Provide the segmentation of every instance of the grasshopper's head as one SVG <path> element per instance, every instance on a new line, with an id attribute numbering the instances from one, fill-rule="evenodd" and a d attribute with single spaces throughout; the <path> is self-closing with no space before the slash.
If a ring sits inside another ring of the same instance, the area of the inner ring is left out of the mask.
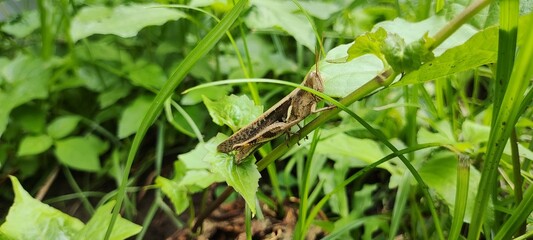
<path id="1" fill-rule="evenodd" d="M 312 71 L 307 75 L 305 86 L 309 87 L 317 91 L 322 92 L 324 91 L 323 79 L 319 72 L 316 70 L 317 71 Z"/>

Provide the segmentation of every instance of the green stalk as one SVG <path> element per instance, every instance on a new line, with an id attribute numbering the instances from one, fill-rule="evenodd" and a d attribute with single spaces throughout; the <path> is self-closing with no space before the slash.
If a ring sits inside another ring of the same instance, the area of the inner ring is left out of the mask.
<path id="1" fill-rule="evenodd" d="M 496 120 L 492 123 L 491 130 L 487 147 L 488 148 L 479 186 L 468 236 L 468 239 L 474 240 L 479 238 L 490 196 L 492 192 L 491 186 L 495 185 L 498 174 L 498 166 L 505 146 L 517 121 L 520 116 L 521 104 L 532 100 L 523 97 L 529 83 L 529 80 L 533 74 L 533 69 L 530 65 L 533 60 L 533 30 L 527 29 L 527 34 L 525 35 L 524 44 L 518 54 L 510 79 L 509 83 L 502 100 L 501 106 L 496 114 Z M 533 19 L 527 25 L 533 24 Z"/>
<path id="2" fill-rule="evenodd" d="M 233 8 L 198 44 L 186 57 L 160 91 L 156 96 L 149 109 L 142 121 L 138 131 L 133 140 L 124 169 L 124 174 L 117 193 L 117 203 L 113 211 L 111 220 L 104 239 L 108 240 L 110 236 L 125 197 L 126 185 L 127 185 L 129 173 L 137 151 L 143 138 L 152 124 L 158 116 L 163 107 L 165 100 L 171 96 L 176 88 L 198 60 L 202 58 L 208 51 L 212 49 L 215 45 L 231 26 L 248 4 L 248 0 L 240 0 Z"/>
<path id="3" fill-rule="evenodd" d="M 165 125 L 158 121 L 158 130 L 156 146 L 155 172 L 155 176 L 160 176 L 161 172 L 164 150 Z M 140 233 L 136 237 L 137 240 L 140 240 L 144 238 L 144 236 L 149 228 L 149 226 L 153 219 L 156 213 L 159 208 L 157 201 L 162 201 L 161 194 L 161 189 L 155 189 L 155 195 L 153 203 L 150 207 L 145 217 L 142 225 L 143 227 Z"/>
<path id="4" fill-rule="evenodd" d="M 48 10 L 47 4 L 52 4 L 47 1 L 43 0 L 38 0 L 37 2 L 40 16 L 41 32 L 41 41 L 42 43 L 41 56 L 44 60 L 48 60 L 52 56 L 53 50 L 53 38 L 50 23 L 51 25 L 50 16 Z"/>
<path id="5" fill-rule="evenodd" d="M 515 129 L 512 130 L 510 144 L 512 153 L 511 158 L 512 159 L 513 173 L 515 199 L 516 203 L 520 203 L 521 202 L 523 198 L 522 185 L 523 181 L 523 177 L 521 176 L 520 157 L 518 147 L 518 137 Z"/>
<path id="6" fill-rule="evenodd" d="M 397 194 L 392 213 L 391 225 L 389 235 L 389 239 L 393 239 L 396 235 L 403 218 L 402 218 L 406 205 L 409 194 L 410 196 L 411 189 L 410 176 L 409 172 L 405 172 L 399 185 Z M 404 87 L 404 97 L 408 103 L 405 108 L 405 117 L 407 122 L 406 129 L 407 142 L 407 146 L 412 146 L 416 145 L 417 129 L 416 118 L 417 120 L 417 108 L 410 106 L 415 106 L 418 102 L 418 96 L 417 85 L 410 87 Z M 410 162 L 414 159 L 414 153 L 410 153 L 408 156 Z"/>
<path id="7" fill-rule="evenodd" d="M 251 211 L 248 205 L 249 204 L 245 204 L 245 225 L 246 239 L 248 240 L 252 240 L 252 225 L 251 221 L 252 216 Z"/>
<path id="8" fill-rule="evenodd" d="M 299 206 L 299 217 L 296 224 L 295 233 L 294 239 L 304 239 L 308 230 L 303 223 L 305 223 L 307 218 L 307 213 L 309 209 L 309 190 L 311 181 L 311 173 L 312 161 L 313 157 L 319 138 L 319 130 L 315 130 L 313 136 L 310 148 L 308 152 L 307 161 L 303 164 L 305 164 L 302 176 L 303 176 L 303 180 L 301 186 L 299 186 L 300 203 Z"/>
<path id="9" fill-rule="evenodd" d="M 499 37 L 498 48 L 498 63 L 496 67 L 496 80 L 493 84 L 493 93 L 494 97 L 493 104 L 493 112 L 498 112 L 502 102 L 504 90 L 506 89 L 511 75 L 515 58 L 517 39 L 518 18 L 519 4 L 517 0 L 506 0 L 502 1 L 499 1 L 500 5 L 499 24 L 500 25 L 498 39 Z M 496 115 L 492 115 L 492 121 L 494 122 L 496 118 Z"/>
<path id="10" fill-rule="evenodd" d="M 471 4 L 465 9 L 456 17 L 455 17 L 443 28 L 439 32 L 433 36 L 434 41 L 432 45 L 430 46 L 429 50 L 432 50 L 438 46 L 458 29 L 467 22 L 470 18 L 476 14 L 485 7 L 492 1 L 489 0 L 477 0 Z"/>
<path id="11" fill-rule="evenodd" d="M 454 211 L 450 233 L 448 237 L 452 240 L 459 239 L 460 233 L 464 220 L 467 205 L 468 195 L 469 182 L 470 168 L 469 159 L 467 155 L 459 155 L 458 159 L 457 170 L 457 190 L 456 188 Z"/>

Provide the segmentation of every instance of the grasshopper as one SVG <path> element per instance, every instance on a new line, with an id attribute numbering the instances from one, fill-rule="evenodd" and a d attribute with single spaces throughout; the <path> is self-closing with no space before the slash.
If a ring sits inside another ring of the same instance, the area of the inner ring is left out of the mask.
<path id="1" fill-rule="evenodd" d="M 219 152 L 227 153 L 235 151 L 234 159 L 237 164 L 241 163 L 246 157 L 252 153 L 259 147 L 265 143 L 285 133 L 290 133 L 291 127 L 295 125 L 312 113 L 330 109 L 330 107 L 328 107 L 317 110 L 316 105 L 320 98 L 300 88 L 296 88 L 290 93 L 249 124 L 238 131 L 217 146 Z M 316 70 L 309 73 L 301 85 L 311 88 L 323 93 L 323 81 L 318 69 L 318 56 L 317 54 Z"/>

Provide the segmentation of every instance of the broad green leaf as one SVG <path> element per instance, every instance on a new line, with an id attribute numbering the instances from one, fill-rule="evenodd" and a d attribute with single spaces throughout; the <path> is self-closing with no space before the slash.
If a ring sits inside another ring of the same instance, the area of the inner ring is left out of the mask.
<path id="1" fill-rule="evenodd" d="M 441 55 L 421 66 L 419 70 L 411 72 L 403 77 L 401 81 L 397 82 L 394 86 L 401 86 L 411 84 L 421 83 L 468 70 L 484 65 L 496 62 L 498 41 L 498 27 L 491 27 L 481 31 L 480 31 L 462 45 L 449 49 Z"/>
<path id="2" fill-rule="evenodd" d="M 1 31 L 12 35 L 18 38 L 22 38 L 27 36 L 30 34 L 40 26 L 39 15 L 38 11 L 36 10 L 26 11 L 22 12 L 21 17 L 15 21 L 6 24 L 1 27 Z"/>
<path id="3" fill-rule="evenodd" d="M 177 214 L 179 214 L 186 210 L 189 206 L 190 194 L 203 190 L 215 182 L 225 181 L 219 175 L 210 171 L 209 170 L 210 165 L 203 161 L 204 157 L 208 152 L 203 143 L 199 143 L 194 150 L 187 153 L 179 155 L 179 160 L 174 162 L 174 177 L 170 179 L 158 176 L 155 181 L 156 184 L 171 201 Z"/>
<path id="4" fill-rule="evenodd" d="M 158 176 L 155 181 L 156 186 L 158 186 L 162 191 L 171 201 L 174 207 L 176 214 L 180 214 L 184 211 L 189 207 L 189 200 L 186 187 L 180 185 L 179 182 L 162 177 Z"/>
<path id="5" fill-rule="evenodd" d="M 338 2 L 332 2 L 312 1 L 300 1 L 299 3 L 301 4 L 303 8 L 307 11 L 309 15 L 316 17 L 322 20 L 328 20 L 334 13 L 339 11 L 342 10 L 342 6 L 340 6 Z"/>
<path id="6" fill-rule="evenodd" d="M 251 122 L 259 116 L 262 112 L 262 107 L 254 105 L 253 101 L 245 95 L 239 96 L 231 95 L 216 101 L 212 101 L 208 98 L 204 96 L 204 102 L 214 122 L 219 125 L 227 125 L 234 131 L 241 128 Z"/>
<path id="7" fill-rule="evenodd" d="M 453 214 L 455 199 L 457 176 L 457 157 L 453 154 L 449 152 L 439 152 L 439 153 L 432 155 L 428 161 L 425 161 L 421 168 L 419 169 L 419 173 L 425 183 L 441 197 L 450 209 L 450 213 Z M 468 194 L 468 199 L 465 216 L 465 221 L 470 222 L 471 217 L 475 200 L 476 193 L 478 192 L 478 186 L 481 176 L 480 172 L 473 167 L 470 167 L 470 172 Z M 487 212 L 492 212 L 492 210 L 487 210 Z"/>
<path id="8" fill-rule="evenodd" d="M 125 108 L 119 120 L 118 125 L 118 131 L 117 136 L 122 139 L 131 135 L 137 131 L 141 123 L 142 119 L 148 110 L 150 106 L 153 96 L 141 95 L 135 99 L 132 103 Z"/>
<path id="9" fill-rule="evenodd" d="M 21 105 L 34 99 L 41 99 L 48 96 L 47 85 L 50 76 L 50 72 L 45 62 L 32 56 L 19 55 L 8 64 L 4 66 L 0 70 L 0 79 L 4 78 L 6 82 L 5 86 L 0 91 L 0 102 L 2 105 L 0 108 L 0 138 L 3 133 L 7 125 L 9 115 L 12 109 Z"/>
<path id="10" fill-rule="evenodd" d="M 65 137 L 72 133 L 76 128 L 80 120 L 80 116 L 71 115 L 69 116 L 62 116 L 55 119 L 51 122 L 47 128 L 47 134 L 53 138 L 58 139 Z"/>
<path id="11" fill-rule="evenodd" d="M 174 9 L 163 8 L 155 4 L 131 4 L 129 5 L 120 5 L 112 8 L 104 6 L 91 6 L 82 8 L 72 20 L 72 24 L 70 29 L 70 33 L 73 41 L 77 41 L 83 38 L 96 34 L 113 34 L 124 38 L 136 36 L 139 31 L 146 26 L 161 25 L 172 20 L 177 20 L 186 16 L 185 14 Z"/>
<path id="12" fill-rule="evenodd" d="M 377 190 L 379 185 L 375 184 L 366 184 L 362 186 L 361 190 L 355 192 L 353 195 L 352 205 L 354 208 L 352 211 L 354 212 L 356 216 L 360 217 L 364 216 L 364 212 L 368 209 L 374 206 L 373 192 Z"/>
<path id="13" fill-rule="evenodd" d="M 328 168 L 323 168 L 318 175 L 320 179 L 324 182 L 323 189 L 326 194 L 331 192 L 337 186 L 343 182 L 346 174 L 349 168 L 339 168 L 334 169 Z M 332 211 L 342 217 L 346 217 L 349 213 L 348 200 L 346 193 L 346 189 L 342 189 L 334 193 L 328 201 L 330 207 Z"/>
<path id="14" fill-rule="evenodd" d="M 427 47 L 426 41 L 426 37 L 423 37 L 416 41 L 414 41 L 408 44 L 398 35 L 393 33 L 389 33 L 385 39 L 385 42 L 382 47 L 382 51 L 388 64 L 397 72 L 402 73 L 407 73 L 417 69 L 425 62 L 429 61 L 434 57 Z"/>
<path id="15" fill-rule="evenodd" d="M 156 178 L 155 183 L 172 202 L 177 214 L 180 214 L 189 207 L 190 194 L 204 189 L 213 183 L 223 181 L 219 175 L 208 171 L 210 165 L 202 160 L 207 151 L 205 148 L 203 143 L 199 143 L 195 149 L 188 153 L 180 155 L 180 160 L 174 161 L 174 177 L 169 179 L 159 176 Z M 182 160 L 183 159 L 188 159 L 189 164 Z M 195 166 L 197 162 L 201 165 Z"/>
<path id="16" fill-rule="evenodd" d="M 21 142 L 17 152 L 17 156 L 35 155 L 43 152 L 50 148 L 52 146 L 53 140 L 50 136 L 46 135 L 40 135 L 38 136 L 27 136 L 23 138 Z"/>
<path id="17" fill-rule="evenodd" d="M 348 54 L 347 61 L 350 61 L 363 55 L 368 54 L 373 54 L 380 59 L 385 60 L 382 51 L 381 53 L 382 46 L 387 36 L 387 32 L 382 28 L 378 28 L 375 32 L 369 32 L 362 35 L 356 38 L 353 44 L 349 47 L 347 52 Z"/>
<path id="18" fill-rule="evenodd" d="M 490 132 L 490 126 L 483 125 L 478 123 L 467 120 L 463 123 L 462 128 L 462 133 L 461 133 L 464 141 L 473 143 L 474 144 L 478 144 L 485 143 L 488 141 Z"/>
<path id="19" fill-rule="evenodd" d="M 442 16 L 433 16 L 422 21 L 416 22 L 410 22 L 401 18 L 397 18 L 392 21 L 384 21 L 379 23 L 374 26 L 374 29 L 384 28 L 388 34 L 392 33 L 396 34 L 404 40 L 406 44 L 410 44 L 416 41 L 418 41 L 426 35 L 429 36 L 434 36 L 442 27 L 449 22 Z M 468 24 L 463 25 L 449 37 L 433 51 L 435 56 L 438 56 L 448 49 L 462 44 L 479 31 Z"/>
<path id="20" fill-rule="evenodd" d="M 90 62 L 98 60 L 98 61 L 109 62 L 118 62 L 122 63 L 125 68 L 133 64 L 133 58 L 131 54 L 128 50 L 130 48 L 125 48 L 121 47 L 121 43 L 117 41 L 110 41 L 103 39 L 105 40 L 93 41 L 89 41 L 83 44 L 78 44 L 74 46 L 74 50 L 78 57 L 82 60 Z"/>
<path id="21" fill-rule="evenodd" d="M 175 161 L 174 164 L 174 175 L 172 179 L 172 180 L 176 181 L 180 181 L 184 177 L 187 170 L 187 168 L 185 164 L 181 161 Z"/>
<path id="22" fill-rule="evenodd" d="M 225 179 L 227 184 L 235 189 L 244 199 L 253 214 L 256 212 L 256 193 L 258 189 L 258 181 L 261 176 L 255 164 L 254 157 L 249 157 L 252 159 L 245 160 L 239 165 L 236 164 L 232 156 L 227 154 L 217 152 L 216 146 L 226 138 L 223 135 L 219 134 L 207 142 L 205 146 L 209 153 L 205 156 L 204 161 L 210 164 L 211 171 L 220 175 Z"/>
<path id="23" fill-rule="evenodd" d="M 20 184 L 16 177 L 10 175 L 15 195 L 14 203 L 10 208 L 4 223 L 0 227 L 0 231 L 11 238 L 19 240 L 50 239 L 74 239 L 75 234 L 85 226 L 81 221 L 43 203 L 31 197 Z"/>
<path id="24" fill-rule="evenodd" d="M 286 32 L 295 38 L 297 42 L 303 45 L 312 51 L 315 49 L 315 39 L 312 27 L 303 14 L 293 12 L 298 10 L 297 6 L 293 3 L 289 1 L 269 0 L 271 1 L 251 0 L 252 7 L 246 18 L 245 22 L 249 28 L 263 30 L 276 29 L 280 29 Z"/>
<path id="25" fill-rule="evenodd" d="M 225 180 L 219 175 L 215 174 L 208 170 L 187 170 L 182 180 L 181 178 L 180 184 L 187 187 L 188 191 L 192 193 L 200 191 L 206 188 L 212 184 L 216 182 L 221 182 Z"/>
<path id="26" fill-rule="evenodd" d="M 204 160 L 209 153 L 205 146 L 205 143 L 199 143 L 193 150 L 187 153 L 181 154 L 178 157 L 180 162 L 181 162 L 186 166 L 187 170 L 180 183 L 185 186 L 188 186 L 189 190 L 194 192 L 197 188 L 191 188 L 195 186 L 203 189 L 208 186 L 215 182 L 219 182 L 224 181 L 219 174 L 210 173 L 211 165 Z"/>
<path id="27" fill-rule="evenodd" d="M 163 85 L 167 78 L 164 73 L 163 69 L 159 66 L 155 64 L 146 63 L 142 61 L 135 63 L 132 70 L 130 70 L 128 76 L 134 85 L 143 87 L 149 90 L 156 90 L 160 89 Z"/>
<path id="28" fill-rule="evenodd" d="M 114 85 L 114 86 L 107 89 L 100 93 L 99 97 L 98 95 L 98 101 L 101 109 L 111 106 L 119 100 L 127 96 L 130 92 L 131 88 L 132 88 L 130 84 L 126 84 L 126 83 L 121 82 Z"/>
<path id="29" fill-rule="evenodd" d="M 101 169 L 99 157 L 100 154 L 107 149 L 107 144 L 103 142 L 99 139 L 93 136 L 89 136 L 85 137 L 71 137 L 57 141 L 55 145 L 55 154 L 59 161 L 69 167 L 80 170 L 92 172 L 98 171 Z"/>
<path id="30" fill-rule="evenodd" d="M 210 168 L 209 164 L 202 160 L 208 155 L 208 151 L 205 147 L 205 143 L 198 143 L 194 149 L 186 153 L 180 154 L 178 156 L 179 161 L 183 162 L 187 168 L 188 169 L 208 169 Z"/>
<path id="31" fill-rule="evenodd" d="M 83 82 L 83 84 L 86 88 L 92 91 L 99 92 L 103 92 L 107 90 L 109 86 L 117 85 L 120 80 L 116 75 L 114 75 L 107 71 L 102 71 L 92 66 L 85 65 L 75 69 L 76 73 L 76 77 Z M 93 61 L 95 60 L 90 59 Z"/>
<path id="32" fill-rule="evenodd" d="M 444 121 L 439 122 L 435 125 L 437 126 L 433 126 L 434 130 L 435 131 L 431 132 L 427 129 L 426 128 L 422 128 L 419 130 L 417 138 L 420 144 L 425 143 L 438 142 L 444 144 L 454 144 L 458 143 L 454 136 L 453 132 L 449 123 Z"/>
<path id="33" fill-rule="evenodd" d="M 35 105 L 23 105 L 12 110 L 11 115 L 12 123 L 20 127 L 24 132 L 39 134 L 43 133 L 45 128 L 46 124 L 47 113 L 43 110 L 41 106 Z"/>
<path id="34" fill-rule="evenodd" d="M 350 136 L 343 133 L 339 133 L 320 141 L 316 148 L 316 154 L 323 154 L 327 156 L 335 162 L 335 168 L 363 167 L 381 159 L 386 155 L 375 140 L 367 139 L 361 139 Z M 391 174 L 398 173 L 395 167 L 391 166 L 389 162 L 385 162 L 378 167 L 388 170 Z M 322 134 L 326 135 L 328 134 L 326 130 Z M 353 150 L 356 145 L 357 151 Z"/>
<path id="35" fill-rule="evenodd" d="M 320 73 L 324 82 L 324 93 L 332 97 L 344 97 L 366 83 L 373 78 L 383 70 L 383 64 L 381 60 L 375 56 L 368 54 L 346 62 L 337 62 L 338 59 L 346 59 L 348 56 L 347 52 L 351 45 L 352 44 L 344 44 L 336 47 L 328 52 L 325 61 L 320 61 L 319 68 Z"/>
<path id="36" fill-rule="evenodd" d="M 116 202 L 113 200 L 99 207 L 86 225 L 76 235 L 73 239 L 85 240 L 100 239 L 104 239 L 105 233 L 108 225 L 109 225 L 111 217 L 111 212 Z M 142 227 L 127 220 L 119 216 L 109 239 L 114 240 L 123 240 L 135 235 L 141 231 Z"/>

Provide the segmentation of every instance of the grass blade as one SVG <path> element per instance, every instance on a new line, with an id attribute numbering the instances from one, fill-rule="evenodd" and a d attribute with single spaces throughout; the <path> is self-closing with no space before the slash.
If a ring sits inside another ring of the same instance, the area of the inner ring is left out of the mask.
<path id="1" fill-rule="evenodd" d="M 483 169 L 479 187 L 478 195 L 476 197 L 476 202 L 469 231 L 468 238 L 472 240 L 479 238 L 483 222 L 486 209 L 493 187 L 498 176 L 498 166 L 504 149 L 514 127 L 520 116 L 521 104 L 532 100 L 524 97 L 525 92 L 529 83 L 529 80 L 533 74 L 533 70 L 530 65 L 533 60 L 533 30 L 527 29 L 528 32 L 524 40 L 524 46 L 521 46 L 521 50 L 518 54 L 510 79 L 509 83 L 502 100 L 501 106 L 496 114 L 496 119 L 492 124 L 489 140 L 487 147 L 488 151 L 486 155 L 485 164 Z M 529 18 L 529 25 L 533 24 L 533 20 Z M 502 62 L 498 60 L 498 65 Z M 527 97 L 532 96 L 529 93 Z"/>

